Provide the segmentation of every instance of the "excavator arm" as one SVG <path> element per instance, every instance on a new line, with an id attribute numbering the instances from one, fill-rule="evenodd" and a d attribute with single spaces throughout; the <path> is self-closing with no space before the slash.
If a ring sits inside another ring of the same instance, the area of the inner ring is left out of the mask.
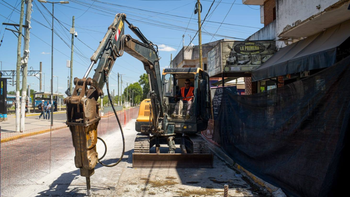
<path id="1" fill-rule="evenodd" d="M 94 169 L 98 161 L 98 155 L 96 151 L 97 135 L 97 127 L 100 120 L 99 111 L 97 100 L 103 94 L 102 90 L 117 58 L 123 55 L 124 51 L 142 62 L 150 80 L 152 111 L 152 133 L 156 133 L 160 131 L 163 124 L 159 123 L 163 120 L 162 96 L 161 75 L 159 65 L 159 59 L 156 45 L 146 39 L 138 28 L 127 22 L 125 14 L 117 14 L 113 22 L 109 27 L 107 32 L 94 53 L 91 57 L 91 63 L 82 79 L 76 78 L 74 80 L 75 88 L 72 95 L 66 98 L 65 102 L 67 106 L 67 121 L 66 123 L 69 127 L 72 135 L 73 145 L 75 149 L 75 166 L 80 169 L 81 176 L 86 176 L 88 192 L 90 188 L 90 176 L 94 174 Z M 130 29 L 138 36 L 141 41 L 134 39 L 129 35 L 124 35 L 124 30 L 125 24 L 128 24 Z M 95 63 L 99 63 L 94 72 L 93 78 L 87 78 Z"/>

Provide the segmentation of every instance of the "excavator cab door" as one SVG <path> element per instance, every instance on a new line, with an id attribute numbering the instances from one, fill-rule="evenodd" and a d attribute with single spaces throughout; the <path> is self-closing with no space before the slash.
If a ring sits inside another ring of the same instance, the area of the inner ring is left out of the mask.
<path id="1" fill-rule="evenodd" d="M 210 87 L 209 76 L 207 72 L 200 71 L 197 75 L 198 81 L 198 85 L 196 98 L 197 102 L 196 110 L 198 115 L 197 120 L 197 129 L 200 131 L 206 129 L 208 124 L 208 120 L 210 119 L 211 115 L 211 106 Z"/>

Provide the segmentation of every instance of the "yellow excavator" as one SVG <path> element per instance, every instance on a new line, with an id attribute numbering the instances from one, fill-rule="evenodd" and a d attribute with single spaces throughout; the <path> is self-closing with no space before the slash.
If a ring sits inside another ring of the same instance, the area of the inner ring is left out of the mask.
<path id="1" fill-rule="evenodd" d="M 145 70 L 148 75 L 150 88 L 149 99 L 142 101 L 138 117 L 135 124 L 136 135 L 133 157 L 133 167 L 212 167 L 213 156 L 209 151 L 204 142 L 198 133 L 206 129 L 210 115 L 211 108 L 209 82 L 209 75 L 200 68 L 166 68 L 161 74 L 159 63 L 158 50 L 157 46 L 147 39 L 138 28 L 128 21 L 125 14 L 117 14 L 113 22 L 91 58 L 91 63 L 83 77 L 74 79 L 75 86 L 73 94 L 64 99 L 67 107 L 67 124 L 71 132 L 73 144 L 75 151 L 75 166 L 80 169 L 80 175 L 86 177 L 87 192 L 90 192 L 90 178 L 94 173 L 94 169 L 97 163 L 110 167 L 118 164 L 120 160 L 114 164 L 105 165 L 98 156 L 96 146 L 98 139 L 102 140 L 98 135 L 97 127 L 101 118 L 99 114 L 98 98 L 103 95 L 102 89 L 106 83 L 109 99 L 108 77 L 117 58 L 122 56 L 126 52 L 142 62 Z M 184 110 L 188 109 L 186 103 L 177 108 L 179 112 L 173 116 L 178 100 L 177 93 L 184 83 L 189 80 L 193 89 L 193 98 L 189 116 L 184 116 Z M 126 24 L 141 41 L 123 33 Z M 93 78 L 87 78 L 96 62 L 98 65 L 94 72 Z M 160 148 L 162 144 L 168 144 L 168 151 L 162 152 Z M 113 107 L 118 123 L 120 122 Z M 151 147 L 155 147 L 154 153 Z M 125 146 L 123 135 L 123 146 Z"/>

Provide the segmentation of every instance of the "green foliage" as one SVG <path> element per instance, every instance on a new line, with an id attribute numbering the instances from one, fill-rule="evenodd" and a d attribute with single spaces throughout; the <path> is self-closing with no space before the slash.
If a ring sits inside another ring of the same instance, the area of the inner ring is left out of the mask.
<path id="1" fill-rule="evenodd" d="M 8 90 L 7 95 L 16 95 L 16 92 L 14 91 L 9 91 Z"/>
<path id="2" fill-rule="evenodd" d="M 131 101 L 132 103 L 132 99 L 134 99 L 134 103 L 139 104 L 141 102 L 142 96 L 142 89 L 140 83 L 136 82 L 132 84 L 131 84 L 126 88 L 124 89 L 124 93 L 123 93 L 125 100 L 126 100 L 130 102 Z"/>
<path id="3" fill-rule="evenodd" d="M 142 95 L 140 99 L 141 100 L 143 100 L 147 98 L 147 94 L 148 94 L 150 90 L 149 85 L 148 75 L 146 74 L 144 74 L 140 76 L 139 82 L 142 87 Z"/>
<path id="4" fill-rule="evenodd" d="M 118 103 L 121 98 L 122 97 L 117 95 L 114 97 L 114 101 L 112 101 L 116 104 L 118 104 Z"/>
<path id="5" fill-rule="evenodd" d="M 103 106 L 106 106 L 109 102 L 108 94 L 107 96 L 106 94 L 103 98 Z"/>

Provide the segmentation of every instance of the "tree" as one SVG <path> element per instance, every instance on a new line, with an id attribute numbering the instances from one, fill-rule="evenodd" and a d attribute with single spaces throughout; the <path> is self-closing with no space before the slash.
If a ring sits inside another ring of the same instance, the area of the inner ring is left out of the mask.
<path id="1" fill-rule="evenodd" d="M 116 104 L 118 104 L 118 101 L 121 100 L 121 96 L 116 95 L 114 98 L 115 105 Z M 120 98 L 119 99 L 119 97 L 120 97 Z"/>
<path id="2" fill-rule="evenodd" d="M 141 98 L 142 100 L 147 98 L 147 96 L 150 90 L 149 84 L 148 75 L 144 73 L 144 74 L 140 76 L 139 82 L 142 87 L 142 98 Z"/>
<path id="3" fill-rule="evenodd" d="M 16 92 L 14 91 L 8 91 L 7 94 L 10 95 L 16 95 Z"/>
<path id="4" fill-rule="evenodd" d="M 127 87 L 124 89 L 124 93 L 123 93 L 125 100 L 131 102 L 129 101 L 139 104 L 142 98 L 142 89 L 140 83 L 136 82 L 132 84 L 131 84 Z M 133 95 L 134 95 L 134 101 L 131 100 Z"/>

